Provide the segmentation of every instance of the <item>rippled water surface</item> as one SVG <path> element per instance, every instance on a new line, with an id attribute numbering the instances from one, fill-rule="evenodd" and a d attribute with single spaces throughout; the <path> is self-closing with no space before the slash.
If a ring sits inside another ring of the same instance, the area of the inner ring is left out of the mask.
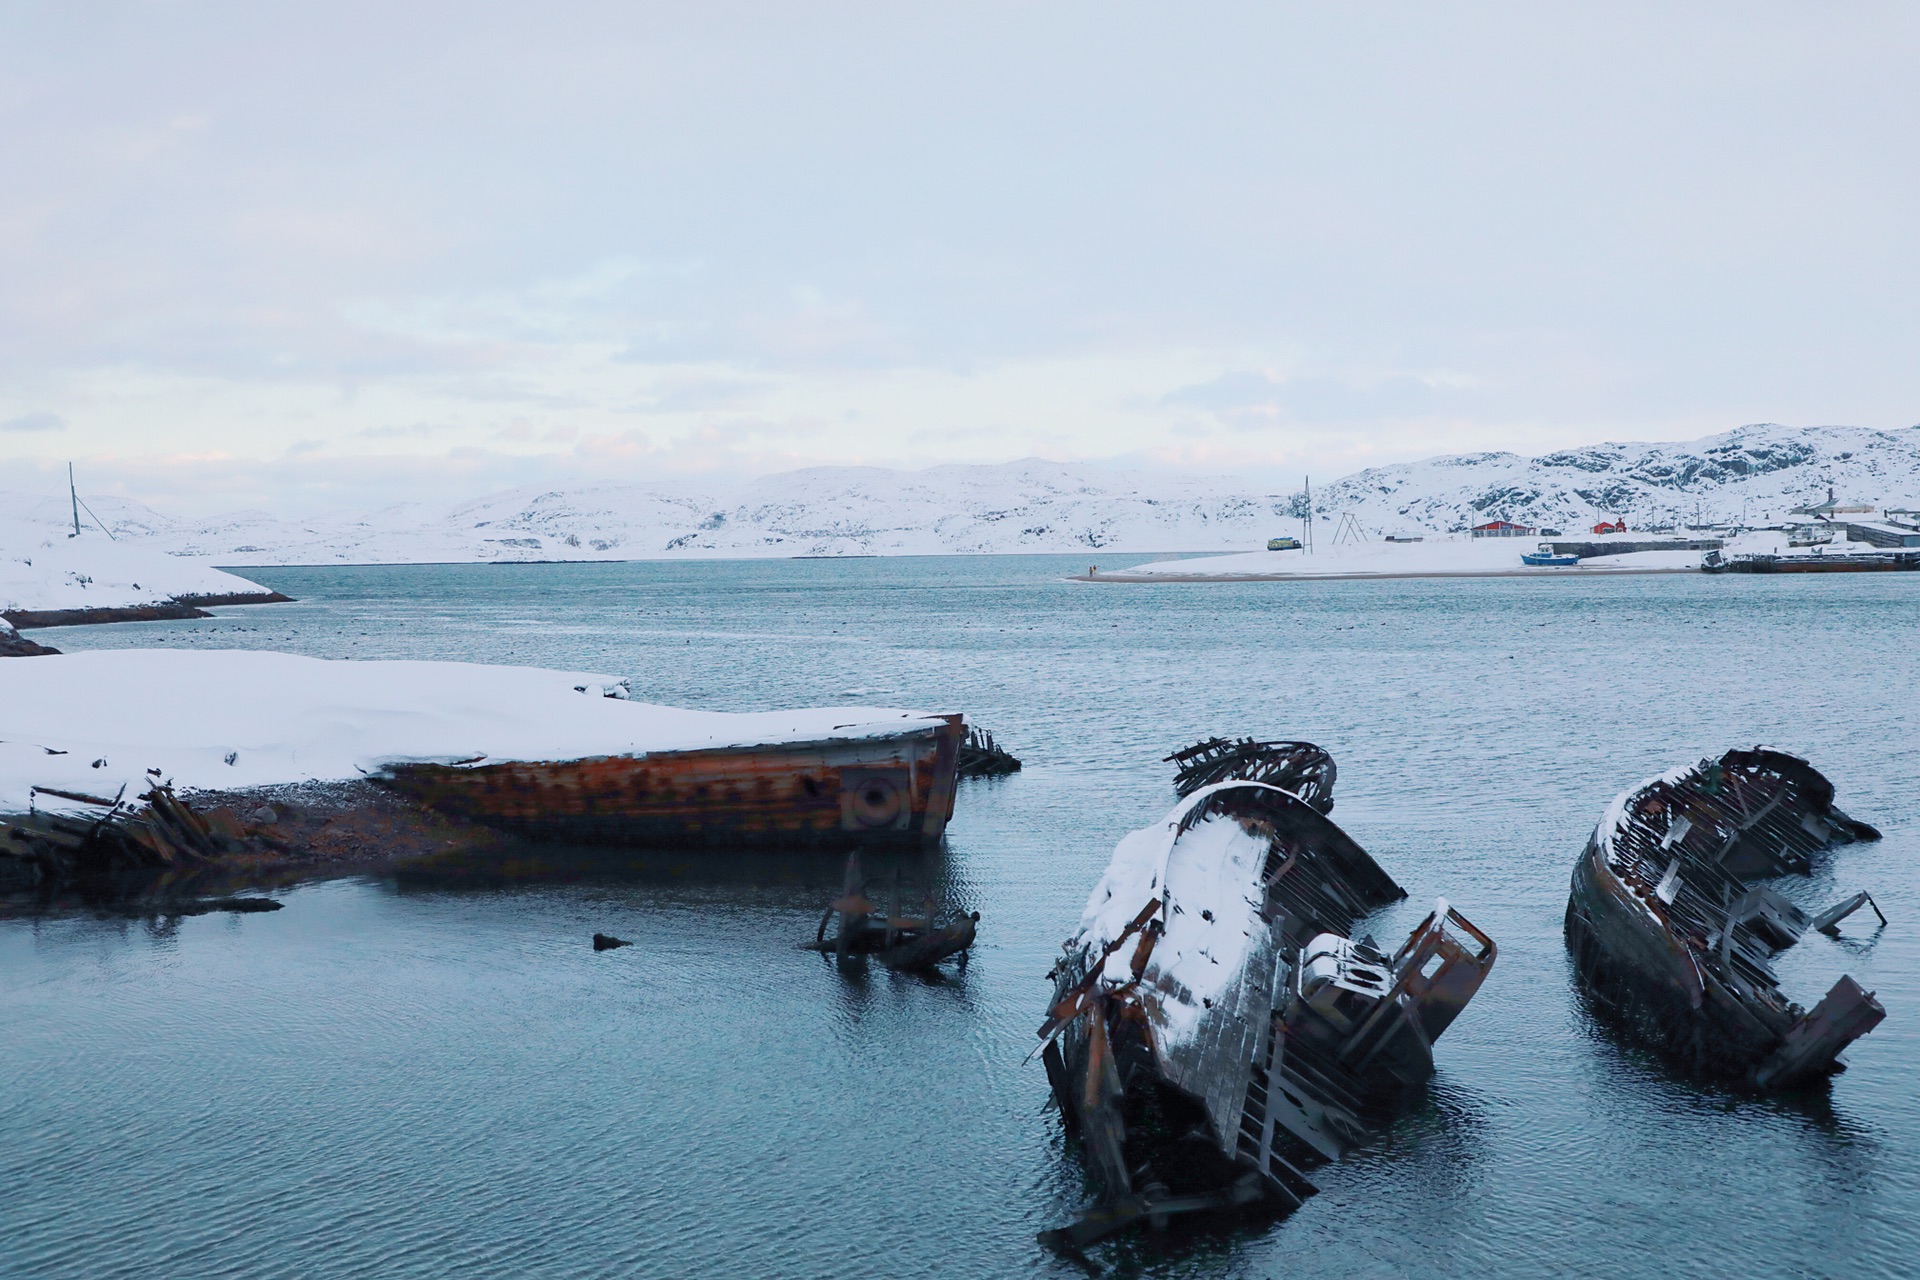
<path id="1" fill-rule="evenodd" d="M 965 785 L 946 852 L 926 870 L 984 919 L 971 965 L 939 983 L 875 971 L 848 977 L 801 950 L 839 869 L 816 859 L 655 858 L 572 879 L 484 887 L 348 879 L 289 890 L 280 913 L 156 924 L 77 918 L 0 922 L 0 1276 L 1078 1276 L 1035 1244 L 1033 1233 L 1071 1218 L 1086 1190 L 1029 1051 L 1051 963 L 1118 837 L 1169 807 L 1168 751 L 1212 732 L 1313 738 L 1339 760 L 1336 816 L 1413 894 L 1372 928 L 1398 935 L 1442 892 L 1500 942 L 1493 978 L 1442 1042 L 1428 1102 L 1370 1148 L 1316 1176 L 1324 1191 L 1288 1220 L 1158 1247 L 1135 1237 L 1099 1249 L 1100 1264 L 1151 1276 L 1851 1276 L 1911 1274 L 1920 1243 L 1920 734 L 1916 647 L 1920 575 L 1088 586 L 1060 581 L 1084 559 L 1003 557 L 747 563 L 249 570 L 299 604 L 226 610 L 215 620 L 43 632 L 67 650 L 161 644 L 538 664 L 625 674 L 645 699 L 726 710 L 851 701 L 967 711 L 1026 760 L 1020 775 Z M 1758 740 L 1809 755 L 1885 841 L 1841 851 L 1791 894 L 1809 903 L 1870 887 L 1893 925 L 1807 940 L 1780 960 L 1789 991 L 1809 1004 L 1844 968 L 1882 996 L 1890 1018 L 1849 1052 L 1853 1068 L 1812 1099 L 1759 1101 L 1680 1081 L 1591 1025 L 1573 994 L 1559 931 L 1572 859 L 1610 796 L 1667 766 Z M 596 929 L 636 943 L 596 955 Z"/>

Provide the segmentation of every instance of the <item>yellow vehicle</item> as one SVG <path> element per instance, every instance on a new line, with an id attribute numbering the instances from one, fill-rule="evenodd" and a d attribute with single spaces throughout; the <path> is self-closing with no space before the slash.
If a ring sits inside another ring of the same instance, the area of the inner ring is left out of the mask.
<path id="1" fill-rule="evenodd" d="M 1266 545 L 1268 551 L 1302 550 L 1302 544 L 1298 539 L 1291 537 L 1275 537 L 1269 539 Z"/>

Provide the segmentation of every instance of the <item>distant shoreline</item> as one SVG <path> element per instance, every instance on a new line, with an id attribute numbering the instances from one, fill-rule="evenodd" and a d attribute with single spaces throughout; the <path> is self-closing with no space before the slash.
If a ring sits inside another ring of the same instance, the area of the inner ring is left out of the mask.
<path id="1" fill-rule="evenodd" d="M 1092 575 L 1069 575 L 1065 581 L 1124 585 L 1335 581 L 1471 578 L 1592 578 L 1604 576 L 1631 576 L 1657 574 L 1700 573 L 1698 565 L 1685 567 L 1599 568 L 1468 570 L 1413 572 L 1392 572 L 1237 574 L 1138 574 L 1123 570 Z"/>

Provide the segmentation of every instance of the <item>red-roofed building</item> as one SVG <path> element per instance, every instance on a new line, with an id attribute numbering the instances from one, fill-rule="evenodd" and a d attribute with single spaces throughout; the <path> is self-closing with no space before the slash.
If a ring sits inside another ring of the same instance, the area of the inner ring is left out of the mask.
<path id="1" fill-rule="evenodd" d="M 1592 532 L 1597 535 L 1602 535 L 1627 532 L 1627 527 L 1623 519 L 1610 522 L 1604 520 L 1592 527 Z"/>
<path id="2" fill-rule="evenodd" d="M 1526 537 L 1535 536 L 1537 532 L 1536 528 L 1501 520 L 1497 520 L 1476 526 L 1469 530 L 1473 538 L 1491 537 Z"/>

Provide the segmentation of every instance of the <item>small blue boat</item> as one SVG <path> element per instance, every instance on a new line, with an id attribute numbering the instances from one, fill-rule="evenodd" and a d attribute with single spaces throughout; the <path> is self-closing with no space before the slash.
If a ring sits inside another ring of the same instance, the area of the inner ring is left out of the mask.
<path id="1" fill-rule="evenodd" d="M 1531 553 L 1523 553 L 1521 557 L 1525 565 L 1540 567 L 1565 567 L 1577 565 L 1579 561 L 1579 556 L 1568 554 L 1555 554 L 1550 551 L 1544 550 Z"/>

